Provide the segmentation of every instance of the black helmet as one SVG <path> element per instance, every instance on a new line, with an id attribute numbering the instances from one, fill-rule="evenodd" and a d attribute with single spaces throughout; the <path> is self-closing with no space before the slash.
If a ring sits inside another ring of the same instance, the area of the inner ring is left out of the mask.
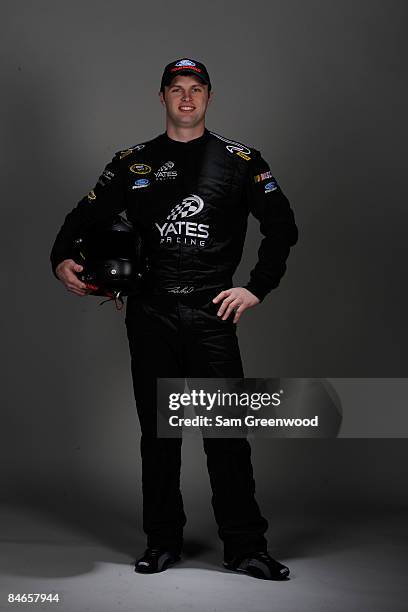
<path id="1" fill-rule="evenodd" d="M 143 269 L 143 265 L 141 253 L 141 239 L 131 223 L 120 215 L 116 215 L 107 222 L 93 227 L 82 235 L 74 240 L 74 245 L 77 255 L 74 259 L 83 266 L 83 271 L 77 274 L 80 280 L 88 285 L 91 295 L 108 296 L 112 299 L 116 299 L 134 292 L 140 286 Z"/>

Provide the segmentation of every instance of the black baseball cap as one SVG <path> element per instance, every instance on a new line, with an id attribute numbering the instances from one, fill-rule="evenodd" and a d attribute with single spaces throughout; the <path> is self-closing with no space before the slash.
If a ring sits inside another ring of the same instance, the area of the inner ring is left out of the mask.
<path id="1" fill-rule="evenodd" d="M 170 63 L 165 67 L 162 78 L 161 83 L 160 91 L 164 91 L 164 87 L 170 84 L 171 80 L 178 74 L 193 74 L 201 79 L 207 85 L 209 90 L 211 89 L 211 84 L 209 75 L 205 65 L 195 60 L 187 58 L 181 58 L 183 59 L 176 60 Z"/>

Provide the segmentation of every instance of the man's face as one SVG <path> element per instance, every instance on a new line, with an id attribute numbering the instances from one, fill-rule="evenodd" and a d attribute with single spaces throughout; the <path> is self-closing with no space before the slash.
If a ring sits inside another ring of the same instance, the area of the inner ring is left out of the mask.
<path id="1" fill-rule="evenodd" d="M 178 75 L 172 81 L 169 86 L 165 86 L 164 94 L 160 91 L 160 98 L 163 105 L 165 106 L 168 120 L 176 127 L 194 127 L 204 121 L 206 110 L 211 98 L 211 93 L 208 92 L 208 85 L 204 84 L 199 78 L 193 75 Z"/>

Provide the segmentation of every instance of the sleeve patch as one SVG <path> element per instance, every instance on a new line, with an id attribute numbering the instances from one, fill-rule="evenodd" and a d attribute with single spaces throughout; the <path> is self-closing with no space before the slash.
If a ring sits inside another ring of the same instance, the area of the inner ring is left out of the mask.
<path id="1" fill-rule="evenodd" d="M 256 184 L 257 183 L 267 179 L 270 178 L 274 180 L 275 180 L 273 176 L 271 171 L 270 170 L 268 171 L 254 176 L 254 180 Z"/>
<path id="2" fill-rule="evenodd" d="M 214 136 L 222 141 L 226 143 L 226 148 L 230 153 L 235 154 L 248 161 L 252 158 L 250 156 L 251 154 L 251 149 L 245 145 L 238 142 L 226 138 L 214 132 L 209 132 Z"/>
<path id="3" fill-rule="evenodd" d="M 111 170 L 105 169 L 99 178 L 98 183 L 99 184 L 103 187 L 116 176 L 115 175 Z"/>
<path id="4" fill-rule="evenodd" d="M 242 151 L 235 151 L 236 154 L 247 161 L 251 159 L 251 157 Z"/>
<path id="5" fill-rule="evenodd" d="M 265 185 L 265 190 L 264 188 L 265 193 L 268 193 L 277 189 L 278 186 L 276 181 L 274 178 L 273 180 L 269 182 Z"/>
<path id="6" fill-rule="evenodd" d="M 145 144 L 139 144 L 119 152 L 119 158 L 120 160 L 124 158 L 132 153 L 136 151 L 139 151 L 145 147 Z"/>

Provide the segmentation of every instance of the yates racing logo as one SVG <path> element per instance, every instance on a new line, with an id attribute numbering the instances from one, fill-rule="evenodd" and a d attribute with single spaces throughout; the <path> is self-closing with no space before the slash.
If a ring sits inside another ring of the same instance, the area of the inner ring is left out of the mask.
<path id="1" fill-rule="evenodd" d="M 160 244 L 185 244 L 191 246 L 196 246 L 205 247 L 209 236 L 209 225 L 192 221 L 185 221 L 184 219 L 193 217 L 201 212 L 204 207 L 204 201 L 197 195 L 191 194 L 180 203 L 174 206 L 166 218 L 166 222 L 162 224 L 156 222 L 155 226 L 160 233 Z"/>
<path id="2" fill-rule="evenodd" d="M 177 171 L 173 169 L 175 165 L 173 161 L 168 161 L 160 167 L 154 174 L 156 178 L 156 180 L 175 179 L 177 176 Z"/>
<path id="3" fill-rule="evenodd" d="M 176 221 L 179 218 L 190 217 L 200 213 L 204 206 L 204 202 L 199 196 L 195 195 L 191 195 L 183 200 L 181 204 L 177 204 L 171 211 L 167 217 L 168 220 Z"/>

